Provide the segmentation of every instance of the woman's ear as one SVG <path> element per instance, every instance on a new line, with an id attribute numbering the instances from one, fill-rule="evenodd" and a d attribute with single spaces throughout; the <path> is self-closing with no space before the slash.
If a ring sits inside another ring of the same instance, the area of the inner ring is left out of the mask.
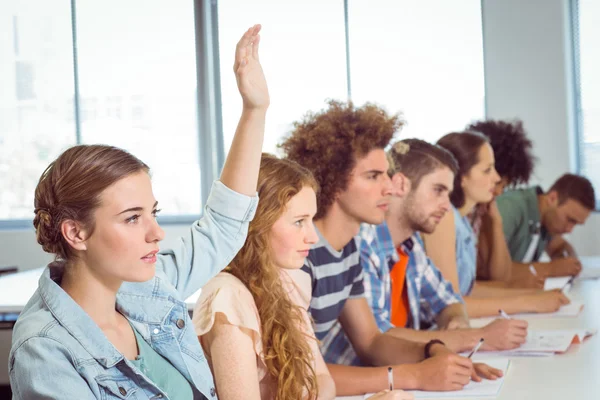
<path id="1" fill-rule="evenodd" d="M 71 247 L 75 250 L 83 251 L 87 250 L 86 241 L 89 236 L 87 230 L 83 228 L 79 222 L 72 220 L 66 220 L 61 223 L 61 233 L 64 238 Z"/>

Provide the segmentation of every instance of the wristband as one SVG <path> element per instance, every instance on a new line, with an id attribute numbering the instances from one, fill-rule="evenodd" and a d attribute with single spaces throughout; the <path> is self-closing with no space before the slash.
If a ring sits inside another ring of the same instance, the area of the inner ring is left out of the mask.
<path id="1" fill-rule="evenodd" d="M 432 339 L 434 340 L 430 340 L 425 346 L 424 351 L 424 358 L 427 359 L 431 357 L 430 348 L 435 344 L 440 344 L 445 346 L 445 343 L 442 341 L 438 339 Z"/>

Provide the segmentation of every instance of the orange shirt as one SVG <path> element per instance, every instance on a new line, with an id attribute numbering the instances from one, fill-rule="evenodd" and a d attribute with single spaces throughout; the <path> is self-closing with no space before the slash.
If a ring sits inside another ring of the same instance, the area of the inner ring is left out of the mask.
<path id="1" fill-rule="evenodd" d="M 398 247 L 397 250 L 399 257 L 399 261 L 395 263 L 390 272 L 391 286 L 391 320 L 392 324 L 398 327 L 405 327 L 408 321 L 409 311 L 409 305 L 405 279 L 406 275 L 406 270 L 409 259 L 409 255 L 405 253 L 402 249 Z"/>

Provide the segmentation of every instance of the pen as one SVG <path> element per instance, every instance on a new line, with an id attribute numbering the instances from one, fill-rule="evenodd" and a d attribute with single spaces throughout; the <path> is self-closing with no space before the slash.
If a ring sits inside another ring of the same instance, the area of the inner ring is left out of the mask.
<path id="1" fill-rule="evenodd" d="M 537 276 L 537 272 L 532 263 L 531 265 L 530 263 L 529 267 L 529 271 L 530 271 L 532 275 Z"/>
<path id="2" fill-rule="evenodd" d="M 502 318 L 507 319 L 511 319 L 511 317 L 507 314 L 506 313 L 504 310 L 500 309 L 499 308 L 499 313 Z"/>
<path id="3" fill-rule="evenodd" d="M 388 380 L 389 390 L 392 391 L 394 390 L 393 374 L 393 370 L 392 367 L 388 367 Z"/>
<path id="4" fill-rule="evenodd" d="M 571 285 L 574 279 L 574 276 L 571 276 L 569 279 L 564 285 L 561 289 L 562 290 L 560 291 L 564 293 L 565 289 L 570 285 Z"/>
<path id="5" fill-rule="evenodd" d="M 479 341 L 468 356 L 469 359 L 474 355 L 481 346 L 484 341 L 484 338 L 481 338 Z"/>

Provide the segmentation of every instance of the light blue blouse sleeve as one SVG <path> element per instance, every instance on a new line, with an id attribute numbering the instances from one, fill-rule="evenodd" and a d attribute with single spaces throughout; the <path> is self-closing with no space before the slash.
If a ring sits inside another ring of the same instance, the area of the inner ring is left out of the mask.
<path id="1" fill-rule="evenodd" d="M 187 298 L 228 265 L 243 245 L 246 239 L 249 223 L 253 219 L 258 202 L 258 195 L 251 197 L 238 193 L 230 189 L 219 181 L 215 181 L 213 185 L 205 207 L 203 216 L 191 226 L 187 234 L 180 238 L 175 247 L 159 252 L 157 260 L 157 274 L 163 272 L 170 283 L 174 285 L 183 300 Z"/>

